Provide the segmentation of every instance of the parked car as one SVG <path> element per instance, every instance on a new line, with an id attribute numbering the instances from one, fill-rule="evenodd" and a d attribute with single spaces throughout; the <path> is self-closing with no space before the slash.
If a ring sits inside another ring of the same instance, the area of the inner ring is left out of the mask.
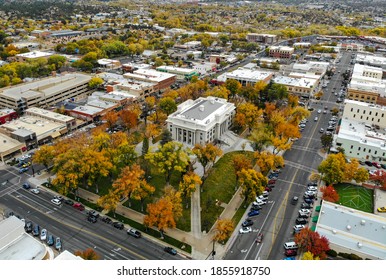
<path id="1" fill-rule="evenodd" d="M 304 202 L 308 204 L 313 204 L 313 199 L 309 198 L 304 198 Z"/>
<path id="2" fill-rule="evenodd" d="M 315 197 L 316 195 L 316 191 L 307 191 L 306 190 L 305 195 L 311 197 Z"/>
<path id="3" fill-rule="evenodd" d="M 365 164 L 370 167 L 374 165 L 371 164 L 373 163 L 369 161 L 365 161 Z"/>
<path id="4" fill-rule="evenodd" d="M 318 186 L 317 182 L 310 182 L 306 185 L 309 186 Z"/>
<path id="5" fill-rule="evenodd" d="M 20 174 L 25 172 L 29 170 L 29 167 L 22 167 L 24 168 L 20 168 L 19 171 Z"/>
<path id="6" fill-rule="evenodd" d="M 74 203 L 71 199 L 67 199 L 63 202 L 68 205 L 73 205 Z"/>
<path id="7" fill-rule="evenodd" d="M 296 256 L 297 254 L 297 250 L 289 249 L 287 250 L 285 250 L 285 255 L 288 257 Z"/>
<path id="8" fill-rule="evenodd" d="M 259 199 L 255 199 L 257 200 L 253 202 L 253 205 L 257 205 L 262 206 L 266 204 L 266 201 L 263 201 Z"/>
<path id="9" fill-rule="evenodd" d="M 297 224 L 295 225 L 304 225 L 308 223 L 308 220 L 304 218 L 297 218 L 295 223 Z"/>
<path id="10" fill-rule="evenodd" d="M 277 183 L 276 182 L 276 179 L 272 179 L 268 181 L 268 185 L 273 184 Z"/>
<path id="11" fill-rule="evenodd" d="M 260 205 L 252 205 L 251 207 L 251 211 L 254 210 L 261 210 L 262 208 L 262 206 Z"/>
<path id="12" fill-rule="evenodd" d="M 317 191 L 317 187 L 315 186 L 308 186 L 307 189 L 307 191 Z"/>
<path id="13" fill-rule="evenodd" d="M 112 223 L 112 220 L 108 217 L 106 216 L 101 219 L 101 220 L 106 223 L 108 224 Z"/>
<path id="14" fill-rule="evenodd" d="M 85 209 L 84 205 L 80 203 L 74 203 L 73 206 L 74 208 L 79 210 L 82 211 Z"/>
<path id="15" fill-rule="evenodd" d="M 132 236 L 136 238 L 140 238 L 142 235 L 140 234 L 142 233 L 137 230 L 132 228 L 131 228 L 127 230 L 127 234 Z"/>
<path id="16" fill-rule="evenodd" d="M 33 225 L 31 221 L 29 221 L 25 223 L 25 231 L 28 233 L 32 232 L 33 228 Z"/>
<path id="17" fill-rule="evenodd" d="M 94 210 L 90 210 L 87 214 L 89 215 L 87 216 L 92 216 L 96 218 L 96 219 L 99 218 L 100 214 L 99 216 L 99 213 Z"/>
<path id="18" fill-rule="evenodd" d="M 172 255 L 176 255 L 177 253 L 177 252 L 174 248 L 170 247 L 166 247 L 165 246 L 164 251 Z"/>
<path id="19" fill-rule="evenodd" d="M 60 237 L 56 237 L 55 242 L 55 249 L 59 250 L 59 252 L 62 248 L 62 244 L 61 239 Z"/>
<path id="20" fill-rule="evenodd" d="M 383 169 L 386 169 L 386 164 L 380 164 Z"/>
<path id="21" fill-rule="evenodd" d="M 54 199 L 57 199 L 61 202 L 65 201 L 63 200 L 65 199 L 61 196 L 54 196 Z"/>
<path id="22" fill-rule="evenodd" d="M 47 245 L 50 246 L 54 245 L 55 242 L 54 237 L 53 235 L 48 235 L 47 240 Z"/>
<path id="23" fill-rule="evenodd" d="M 87 217 L 87 221 L 89 221 L 91 223 L 96 223 L 97 222 L 97 218 L 93 216 L 89 216 Z"/>
<path id="24" fill-rule="evenodd" d="M 112 223 L 113 227 L 114 227 L 121 230 L 125 227 L 124 226 L 122 223 L 118 222 L 114 222 Z"/>
<path id="25" fill-rule="evenodd" d="M 22 187 L 27 190 L 31 188 L 30 184 L 26 182 L 24 183 L 23 183 Z"/>
<path id="26" fill-rule="evenodd" d="M 40 226 L 36 224 L 34 227 L 32 232 L 33 236 L 39 236 L 40 234 Z"/>
<path id="27" fill-rule="evenodd" d="M 249 218 L 250 217 L 259 215 L 259 211 L 257 210 L 252 210 L 247 214 Z"/>
<path id="28" fill-rule="evenodd" d="M 382 213 L 386 212 L 386 207 L 381 207 L 377 208 L 377 211 Z"/>
<path id="29" fill-rule="evenodd" d="M 252 228 L 250 227 L 242 227 L 241 229 L 240 227 L 239 233 L 242 234 L 252 232 Z"/>
<path id="30" fill-rule="evenodd" d="M 304 202 L 300 205 L 301 210 L 302 209 L 311 209 L 312 207 L 312 205 Z"/>
<path id="31" fill-rule="evenodd" d="M 40 238 L 43 242 L 44 241 L 47 239 L 47 230 L 46 229 L 42 229 L 40 234 Z"/>
<path id="32" fill-rule="evenodd" d="M 294 233 L 298 233 L 299 232 L 304 228 L 306 227 L 303 225 L 296 225 L 293 227 Z"/>
<path id="33" fill-rule="evenodd" d="M 309 218 L 309 214 L 303 212 L 299 212 L 298 217 L 299 218 L 304 218 L 305 219 Z"/>
<path id="34" fill-rule="evenodd" d="M 247 219 L 242 223 L 242 227 L 248 227 L 253 225 L 253 221 L 249 219 Z"/>
<path id="35" fill-rule="evenodd" d="M 372 165 L 377 168 L 380 169 L 381 167 L 381 165 L 380 164 L 376 162 L 372 162 Z"/>

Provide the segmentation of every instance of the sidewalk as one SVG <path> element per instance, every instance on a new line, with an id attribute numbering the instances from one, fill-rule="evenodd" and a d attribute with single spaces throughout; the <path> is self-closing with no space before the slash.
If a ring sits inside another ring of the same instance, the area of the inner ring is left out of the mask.
<path id="1" fill-rule="evenodd" d="M 165 234 L 192 246 L 192 254 L 190 255 L 180 250 L 180 253 L 189 258 L 200 260 L 205 260 L 211 255 L 213 244 L 212 239 L 214 234 L 213 231 L 214 226 L 208 233 L 203 233 L 200 229 L 200 231 L 195 230 L 191 232 L 187 232 L 177 229 L 168 229 Z M 219 217 L 222 219 L 231 219 L 242 203 L 242 199 L 240 195 L 241 189 L 238 189 L 233 197 L 228 204 L 223 204 L 224 210 Z M 117 214 L 127 217 L 137 222 L 142 223 L 145 215 L 122 205 L 118 205 L 116 211 Z M 99 199 L 98 195 L 83 189 L 78 189 L 78 196 L 91 202 L 95 203 Z M 43 174 L 32 177 L 29 178 L 29 182 L 34 186 L 40 186 L 50 177 L 48 173 L 44 172 Z M 222 245 L 216 242 L 215 247 L 216 254 L 214 259 L 220 259 L 224 257 L 226 250 L 230 245 L 231 241 L 226 244 Z M 147 236 L 152 240 L 165 246 L 166 244 L 162 242 L 162 240 L 152 236 Z M 236 229 L 232 235 L 237 235 L 238 231 Z M 200 190 L 198 188 L 196 196 L 199 195 Z M 45 188 L 49 191 L 54 192 L 48 188 Z M 192 196 L 192 200 L 197 198 Z M 229 240 L 233 240 L 232 236 Z"/>

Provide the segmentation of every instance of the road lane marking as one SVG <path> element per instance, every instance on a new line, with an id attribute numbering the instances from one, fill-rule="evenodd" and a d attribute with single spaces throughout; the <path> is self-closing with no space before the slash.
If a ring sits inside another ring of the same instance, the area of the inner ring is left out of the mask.
<path id="1" fill-rule="evenodd" d="M 133 251 L 128 248 L 122 246 L 122 245 L 110 240 L 111 239 L 106 238 L 91 231 L 87 230 L 83 227 L 77 227 L 68 223 L 61 221 L 61 225 L 62 224 L 79 232 L 83 232 L 98 238 L 107 242 L 108 243 L 112 244 L 113 246 L 120 247 L 124 250 L 136 256 L 140 259 L 143 260 L 148 260 L 145 257 Z M 45 213 L 21 200 L 15 197 L 15 199 L 22 203 L 23 204 L 27 205 L 27 206 L 35 209 L 35 211 L 39 212 L 43 215 L 49 218 L 49 219 L 56 220 L 55 217 L 49 216 L 51 215 L 46 215 Z"/>

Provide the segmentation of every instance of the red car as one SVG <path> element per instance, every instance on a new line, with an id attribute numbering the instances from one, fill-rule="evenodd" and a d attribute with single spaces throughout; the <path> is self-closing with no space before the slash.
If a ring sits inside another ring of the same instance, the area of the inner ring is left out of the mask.
<path id="1" fill-rule="evenodd" d="M 381 167 L 381 165 L 380 164 L 376 162 L 372 162 L 372 165 L 377 168 L 380 169 Z"/>
<path id="2" fill-rule="evenodd" d="M 296 256 L 297 254 L 297 250 L 291 249 L 287 249 L 289 250 L 285 250 L 285 254 L 287 257 L 292 256 Z"/>
<path id="3" fill-rule="evenodd" d="M 83 211 L 85 208 L 83 204 L 79 203 L 75 203 L 74 202 L 73 207 L 81 211 Z"/>
<path id="4" fill-rule="evenodd" d="M 275 184 L 276 183 L 276 179 L 272 179 L 268 181 L 268 184 Z"/>

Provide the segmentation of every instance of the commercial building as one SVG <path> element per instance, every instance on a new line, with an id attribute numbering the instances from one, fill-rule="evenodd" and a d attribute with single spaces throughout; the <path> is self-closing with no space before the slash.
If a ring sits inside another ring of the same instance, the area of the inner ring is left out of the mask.
<path id="1" fill-rule="evenodd" d="M 34 107 L 32 108 L 27 108 L 25 112 L 25 116 L 34 116 L 51 121 L 58 123 L 65 124 L 69 130 L 76 125 L 76 120 L 72 117 L 47 110 L 39 108 Z"/>
<path id="2" fill-rule="evenodd" d="M 1 221 L 0 222 L 0 260 L 44 260 L 53 259 L 53 254 L 44 243 L 25 232 L 24 226 L 25 222 L 21 220 L 14 216 L 11 216 Z"/>
<path id="3" fill-rule="evenodd" d="M 128 72 L 132 73 L 136 70 L 141 69 L 152 69 L 152 66 L 150 64 L 146 64 L 130 63 L 124 63 L 126 64 L 122 64 L 122 69 L 124 72 Z"/>
<path id="4" fill-rule="evenodd" d="M 312 61 L 308 61 L 304 63 L 294 63 L 293 67 L 292 68 L 294 72 L 297 72 L 309 74 L 319 75 L 323 77 L 327 71 L 330 63 L 326 62 Z"/>
<path id="5" fill-rule="evenodd" d="M 278 38 L 277 35 L 267 34 L 249 33 L 248 33 L 246 37 L 247 41 L 250 42 L 255 42 L 265 44 L 272 44 L 276 42 L 277 42 Z"/>
<path id="6" fill-rule="evenodd" d="M 0 128 L 4 130 L 11 135 L 11 137 L 25 144 L 28 149 L 34 148 L 37 144 L 41 144 L 52 141 L 52 140 L 68 132 L 67 122 L 60 119 L 61 117 L 55 118 L 50 118 L 46 116 L 41 116 L 36 113 L 31 112 L 17 119 L 7 123 L 0 126 Z"/>
<path id="7" fill-rule="evenodd" d="M 334 136 L 332 151 L 337 150 L 339 147 L 344 149 L 346 156 L 353 158 L 382 162 L 386 162 L 386 134 L 385 130 L 386 126 L 386 107 L 352 100 L 346 100 L 338 134 Z"/>
<path id="8" fill-rule="evenodd" d="M 258 70 L 250 69 L 246 69 L 241 67 L 231 72 L 227 72 L 217 77 L 217 81 L 220 82 L 226 82 L 227 79 L 233 79 L 239 81 L 242 86 L 251 85 L 253 85 L 258 82 L 262 81 L 267 84 L 269 83 L 273 76 L 273 72 Z"/>
<path id="9" fill-rule="evenodd" d="M 30 107 L 41 107 L 46 108 L 62 101 L 69 100 L 75 100 L 79 98 L 84 98 L 93 91 L 87 86 L 92 77 L 88 75 L 77 73 L 72 73 L 60 76 L 43 79 L 2 89 L 0 91 L 0 108 L 8 108 L 16 110 L 18 112 L 23 112 Z"/>
<path id="10" fill-rule="evenodd" d="M 200 74 L 203 75 L 216 71 L 216 64 L 214 63 L 206 62 L 202 62 L 200 63 L 193 63 L 193 69 Z"/>
<path id="11" fill-rule="evenodd" d="M 380 216 L 368 213 L 326 201 L 323 201 L 316 226 L 315 231 L 328 239 L 330 248 L 338 252 L 353 253 L 365 259 L 365 258 L 382 260 L 386 260 L 386 219 Z"/>
<path id="12" fill-rule="evenodd" d="M 351 80 L 348 86 L 348 93 L 347 97 L 353 100 L 360 101 L 373 104 L 386 104 L 385 93 L 386 85 L 386 81 L 382 79 L 383 77 L 383 72 L 382 68 L 359 64 L 355 64 L 353 70 Z"/>
<path id="13" fill-rule="evenodd" d="M 0 109 L 0 124 L 3 124 L 7 122 L 17 118 L 18 116 L 15 110 L 11 109 Z"/>
<path id="14" fill-rule="evenodd" d="M 23 62 L 27 60 L 35 59 L 40 58 L 48 58 L 54 54 L 54 53 L 49 52 L 37 51 L 39 50 L 25 53 L 16 54 L 14 57 L 11 57 L 7 60 L 14 61 Z"/>
<path id="15" fill-rule="evenodd" d="M 386 68 L 386 57 L 380 56 L 371 55 L 363 54 L 358 53 L 355 59 L 356 63 L 372 66 L 376 67 L 380 67 L 384 69 Z"/>
<path id="16" fill-rule="evenodd" d="M 185 68 L 170 66 L 161 66 L 156 68 L 157 71 L 164 72 L 172 74 L 175 74 L 177 78 L 177 80 L 185 80 L 189 81 L 195 76 L 199 76 L 199 74 L 195 69 Z"/>
<path id="17" fill-rule="evenodd" d="M 195 100 L 188 100 L 178 106 L 177 111 L 168 116 L 167 121 L 167 127 L 171 133 L 173 140 L 187 144 L 192 146 L 198 143 L 203 144 L 217 140 L 231 127 L 233 118 L 235 114 L 235 108 L 234 104 L 228 102 L 224 99 L 212 97 L 205 98 L 201 97 Z"/>
<path id="18" fill-rule="evenodd" d="M 100 68 L 105 69 L 117 69 L 121 68 L 121 64 L 119 60 L 117 60 L 102 58 L 104 59 L 99 59 L 97 62 Z"/>
<path id="19" fill-rule="evenodd" d="M 69 37 L 75 37 L 81 35 L 85 34 L 84 33 L 83 31 L 76 31 L 68 29 L 69 30 L 66 30 L 52 31 L 50 35 L 48 37 L 56 38 Z"/>
<path id="20" fill-rule="evenodd" d="M 284 76 L 278 76 L 273 79 L 275 83 L 283 85 L 286 87 L 288 92 L 305 98 L 310 98 L 314 94 L 316 89 L 318 85 L 318 80 L 309 78 L 299 78 Z"/>
<path id="21" fill-rule="evenodd" d="M 292 58 L 291 57 L 294 52 L 294 48 L 285 46 L 272 46 L 270 47 L 269 48 L 269 56 L 272 57 L 284 59 Z"/>
<path id="22" fill-rule="evenodd" d="M 178 49 L 189 50 L 197 49 L 201 47 L 201 42 L 199 41 L 189 41 L 191 42 L 187 42 L 183 44 L 176 44 L 175 43 L 174 48 Z"/>
<path id="23" fill-rule="evenodd" d="M 103 114 L 105 110 L 102 108 L 87 105 L 83 105 L 75 108 L 70 111 L 70 115 L 76 118 L 81 119 L 88 122 L 98 121 Z"/>
<path id="24" fill-rule="evenodd" d="M 0 158 L 3 163 L 9 156 L 11 156 L 19 152 L 22 152 L 26 145 L 16 140 L 5 134 L 1 133 L 0 134 L 0 144 L 1 142 L 0 149 Z"/>
<path id="25" fill-rule="evenodd" d="M 154 83 L 154 90 L 157 91 L 163 91 L 168 88 L 176 82 L 177 75 L 158 71 L 157 70 L 149 69 L 140 69 L 133 71 L 133 73 L 126 73 L 122 76 L 133 81 L 139 81 L 151 83 Z"/>

